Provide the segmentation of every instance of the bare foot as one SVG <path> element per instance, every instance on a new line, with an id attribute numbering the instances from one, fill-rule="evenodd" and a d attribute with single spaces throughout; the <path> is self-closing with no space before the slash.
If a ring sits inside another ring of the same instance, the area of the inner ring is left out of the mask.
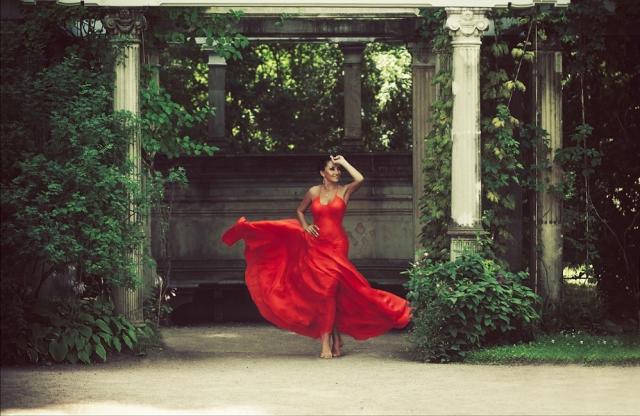
<path id="1" fill-rule="evenodd" d="M 331 352 L 321 352 L 320 357 L 320 358 L 325 359 L 330 359 L 334 357 L 333 353 Z"/>
<path id="2" fill-rule="evenodd" d="M 329 333 L 325 334 L 323 334 L 321 338 L 322 344 L 322 349 L 320 354 L 320 358 L 327 359 L 333 358 L 333 354 L 329 341 Z"/>
<path id="3" fill-rule="evenodd" d="M 336 330 L 335 332 L 331 334 L 332 345 L 331 349 L 333 357 L 339 357 L 342 355 L 341 350 L 344 344 L 342 339 L 340 335 Z"/>

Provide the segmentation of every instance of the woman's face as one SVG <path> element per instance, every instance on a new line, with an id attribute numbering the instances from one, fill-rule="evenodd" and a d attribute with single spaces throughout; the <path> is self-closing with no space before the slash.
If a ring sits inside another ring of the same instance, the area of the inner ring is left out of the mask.
<path id="1" fill-rule="evenodd" d="M 337 183 L 340 179 L 341 175 L 341 171 L 339 166 L 334 164 L 332 161 L 328 161 L 325 166 L 325 170 L 321 171 L 321 176 L 331 182 Z"/>

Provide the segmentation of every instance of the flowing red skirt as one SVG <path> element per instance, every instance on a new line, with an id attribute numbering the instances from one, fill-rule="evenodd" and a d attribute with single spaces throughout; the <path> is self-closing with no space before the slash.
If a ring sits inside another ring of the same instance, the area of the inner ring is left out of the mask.
<path id="1" fill-rule="evenodd" d="M 315 238 L 306 233 L 295 219 L 268 221 L 248 221 L 243 216 L 221 237 L 227 245 L 232 245 L 240 239 L 244 239 L 246 267 L 245 277 L 247 286 L 252 298 L 263 317 L 280 328 L 315 338 L 332 331 L 335 325 L 339 331 L 359 340 L 381 335 L 393 328 L 404 328 L 410 320 L 410 308 L 406 300 L 388 292 L 374 289 L 347 258 L 348 242 L 338 238 Z"/>

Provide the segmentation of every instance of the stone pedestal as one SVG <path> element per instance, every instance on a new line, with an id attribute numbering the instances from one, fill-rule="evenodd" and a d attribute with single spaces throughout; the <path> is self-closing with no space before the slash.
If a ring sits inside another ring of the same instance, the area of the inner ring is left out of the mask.
<path id="1" fill-rule="evenodd" d="M 551 167 L 541 172 L 539 179 L 544 188 L 538 195 L 537 202 L 537 222 L 539 229 L 537 244 L 539 245 L 537 261 L 537 269 L 535 274 L 537 287 L 547 303 L 554 305 L 560 302 L 561 296 L 563 264 L 562 255 L 563 242 L 562 235 L 562 202 L 560 196 L 550 191 L 550 187 L 557 185 L 562 181 L 562 172 L 560 166 L 552 161 L 556 151 L 562 148 L 562 56 L 560 51 L 542 49 L 537 52 L 534 68 L 534 79 L 537 85 L 536 94 L 536 123 L 548 133 L 548 143 L 541 143 L 537 149 L 539 163 L 546 163 Z"/>
<path id="2" fill-rule="evenodd" d="M 140 115 L 140 34 L 146 27 L 146 21 L 143 15 L 129 9 L 121 9 L 115 14 L 105 16 L 104 25 L 112 36 L 112 40 L 119 53 L 116 59 L 115 70 L 114 111 L 127 111 L 135 115 Z M 144 291 L 142 287 L 133 290 L 116 287 L 112 293 L 116 311 L 124 315 L 133 322 L 143 322 L 143 303 Z M 132 175 L 136 181 L 141 182 L 142 157 L 141 152 L 141 136 L 139 131 L 132 129 L 131 138 L 127 153 L 128 158 L 133 167 Z M 137 276 L 142 280 L 143 272 L 143 255 L 144 249 L 142 245 L 134 249 L 130 255 L 134 263 Z M 132 214 L 130 218 L 136 225 L 141 223 L 138 207 L 131 203 L 130 207 Z"/>
<path id="3" fill-rule="evenodd" d="M 344 138 L 342 144 L 343 149 L 350 152 L 362 150 L 362 128 L 361 81 L 363 54 L 365 47 L 363 44 L 342 44 L 340 46 L 344 56 Z"/>
<path id="4" fill-rule="evenodd" d="M 414 246 L 417 250 L 421 246 L 420 241 L 421 230 L 420 215 L 420 201 L 424 194 L 424 183 L 423 162 L 425 155 L 425 139 L 432 129 L 431 108 L 436 98 L 436 89 L 433 84 L 436 68 L 436 61 L 435 56 L 425 43 L 413 43 L 408 45 L 412 56 L 412 127 L 413 149 L 412 155 L 413 169 L 413 206 Z"/>
<path id="5" fill-rule="evenodd" d="M 452 65 L 453 79 L 452 85 L 453 103 L 452 130 L 452 179 L 451 224 L 449 230 L 451 238 L 451 259 L 453 260 L 466 248 L 477 249 L 476 236 L 482 232 L 481 217 L 481 179 L 480 148 L 480 50 L 482 33 L 488 28 L 489 22 L 485 15 L 486 9 L 456 8 L 446 8 L 447 18 L 446 25 L 453 39 Z"/>
<path id="6" fill-rule="evenodd" d="M 208 139 L 209 143 L 221 149 L 226 147 L 225 100 L 226 68 L 227 64 L 225 59 L 214 52 L 210 51 L 208 57 L 208 81 L 209 105 L 215 109 L 215 115 L 210 118 L 208 126 Z"/>

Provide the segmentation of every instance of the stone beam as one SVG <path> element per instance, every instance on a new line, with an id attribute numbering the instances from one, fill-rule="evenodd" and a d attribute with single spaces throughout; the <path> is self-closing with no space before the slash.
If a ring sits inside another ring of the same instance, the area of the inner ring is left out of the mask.
<path id="1" fill-rule="evenodd" d="M 376 18 L 372 19 L 356 18 L 331 19 L 323 18 L 300 18 L 295 16 L 284 18 L 246 16 L 241 19 L 237 26 L 239 32 L 251 39 L 286 38 L 303 41 L 316 40 L 338 40 L 346 38 L 353 42 L 362 39 L 369 41 L 380 41 L 399 40 L 406 41 L 414 39 L 419 28 L 420 18 L 416 16 L 404 18 Z"/>
<path id="2" fill-rule="evenodd" d="M 56 1 L 62 4 L 107 7 L 208 7 L 211 13 L 226 13 L 230 10 L 240 10 L 247 14 L 270 15 L 278 16 L 284 13 L 312 16 L 329 16 L 356 15 L 365 16 L 388 15 L 418 15 L 420 8 L 435 7 L 467 7 L 486 8 L 505 7 L 522 8 L 531 7 L 537 4 L 546 4 L 563 7 L 569 6 L 570 0 L 388 0 L 384 1 L 366 0 L 270 0 L 237 0 L 231 1 L 209 0 L 21 0 L 25 2 L 34 4 L 38 1 Z"/>

